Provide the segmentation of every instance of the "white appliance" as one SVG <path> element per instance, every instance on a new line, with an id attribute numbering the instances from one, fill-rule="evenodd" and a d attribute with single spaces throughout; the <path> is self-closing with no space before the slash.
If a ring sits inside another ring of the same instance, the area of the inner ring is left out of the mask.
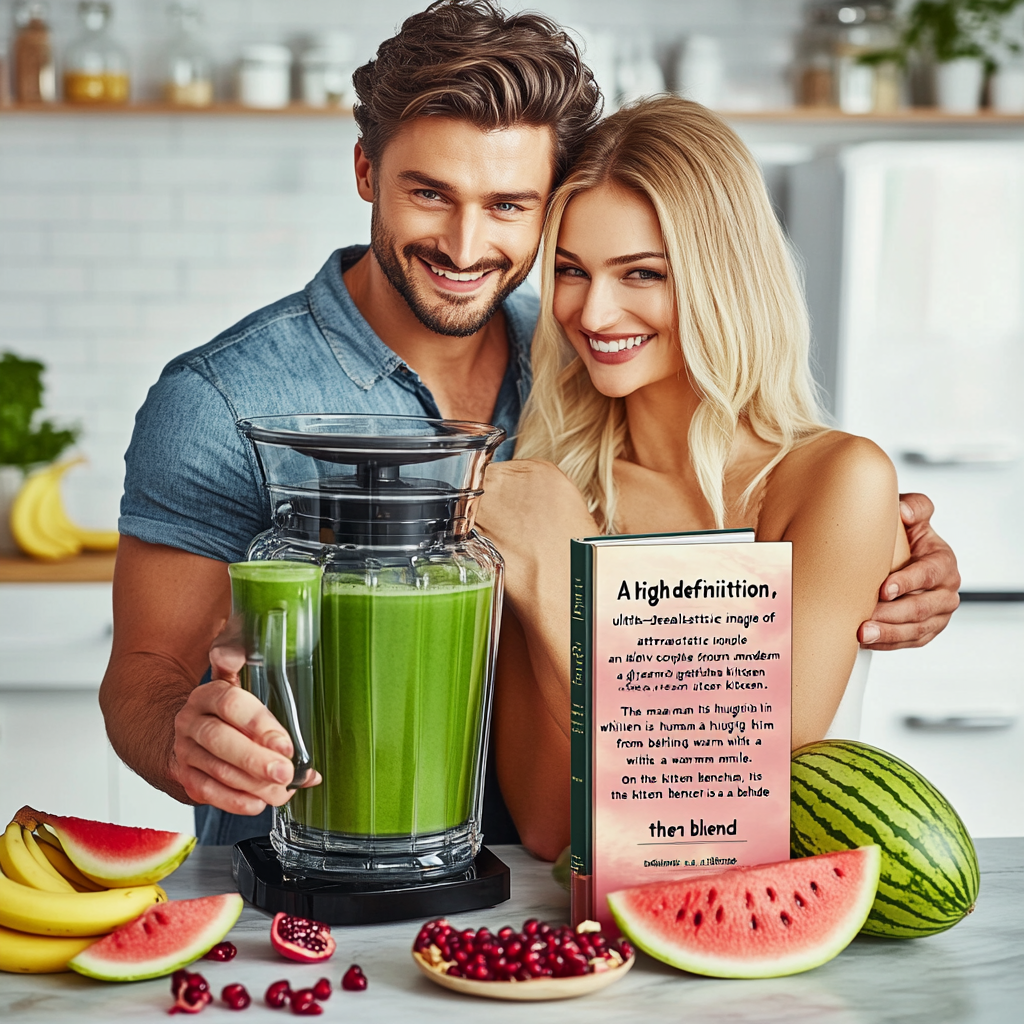
<path id="1" fill-rule="evenodd" d="M 830 394 L 839 427 L 874 439 L 895 462 L 902 491 L 923 491 L 936 503 L 935 526 L 956 550 L 962 578 L 962 606 L 945 632 L 923 650 L 875 654 L 866 696 L 861 738 L 907 759 L 947 794 L 975 835 L 1024 835 L 1024 667 L 1016 652 L 1024 636 L 1024 534 L 1020 526 L 1024 486 L 1024 144 L 993 142 L 894 142 L 853 146 L 794 168 L 790 181 L 789 231 L 804 259 L 820 380 Z"/>

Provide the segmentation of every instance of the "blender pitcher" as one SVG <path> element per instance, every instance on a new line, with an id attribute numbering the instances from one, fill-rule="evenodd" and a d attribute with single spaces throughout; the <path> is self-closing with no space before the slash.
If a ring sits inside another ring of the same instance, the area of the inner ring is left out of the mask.
<path id="1" fill-rule="evenodd" d="M 239 428 L 253 444 L 269 496 L 273 526 L 252 541 L 247 562 L 232 568 L 234 573 L 314 571 L 320 573 L 315 642 L 288 650 L 288 625 L 268 614 L 261 656 L 249 676 L 265 682 L 267 698 L 294 740 L 296 773 L 314 768 L 323 776 L 321 785 L 296 791 L 288 804 L 275 809 L 271 842 L 286 874 L 304 877 L 412 884 L 449 877 L 468 870 L 480 848 L 484 771 L 502 589 L 502 560 L 493 547 L 472 530 L 485 467 L 505 432 L 490 425 L 423 418 L 353 414 L 261 417 L 240 421 Z M 298 666 L 307 650 L 312 653 L 312 675 L 308 687 Z"/>

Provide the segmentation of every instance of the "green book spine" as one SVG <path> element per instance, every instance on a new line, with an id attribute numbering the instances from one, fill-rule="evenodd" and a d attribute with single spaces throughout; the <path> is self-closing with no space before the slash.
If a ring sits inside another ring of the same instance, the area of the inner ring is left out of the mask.
<path id="1" fill-rule="evenodd" d="M 589 544 L 573 540 L 571 544 L 571 644 L 570 661 L 571 734 L 571 870 L 574 876 L 573 895 L 573 917 L 583 919 L 589 915 L 587 907 L 576 905 L 584 902 L 591 872 L 593 803 L 592 784 L 592 587 L 593 547 Z"/>

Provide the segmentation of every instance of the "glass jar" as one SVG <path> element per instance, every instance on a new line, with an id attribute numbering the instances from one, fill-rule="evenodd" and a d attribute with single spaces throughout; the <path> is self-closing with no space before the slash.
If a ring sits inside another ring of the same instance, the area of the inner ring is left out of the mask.
<path id="1" fill-rule="evenodd" d="M 292 54 L 286 46 L 274 44 L 254 44 L 244 48 L 239 69 L 238 99 L 243 106 L 261 109 L 280 109 L 288 106 L 290 99 L 290 81 Z"/>
<path id="2" fill-rule="evenodd" d="M 68 103 L 95 104 L 123 104 L 128 102 L 130 87 L 128 55 L 124 48 L 113 39 L 109 30 L 113 15 L 111 4 L 97 0 L 81 0 L 78 10 L 83 32 L 71 45 L 66 53 L 64 75 L 64 95 Z"/>
<path id="3" fill-rule="evenodd" d="M 56 101 L 56 80 L 50 33 L 48 4 L 39 0 L 23 0 L 15 6 L 14 17 L 16 32 L 13 48 L 13 91 L 15 100 L 20 103 L 47 103 Z"/>
<path id="4" fill-rule="evenodd" d="M 301 56 L 301 71 L 302 101 L 307 105 L 320 108 L 351 105 L 352 95 L 351 75 L 353 70 L 354 42 L 350 34 L 339 32 L 327 33 L 322 44 L 306 50 Z"/>
<path id="5" fill-rule="evenodd" d="M 213 85 L 212 62 L 199 37 L 200 15 L 197 9 L 186 4 L 176 3 L 167 8 L 172 25 L 172 36 L 165 49 L 162 57 L 163 95 L 165 102 L 174 106 L 207 107 L 213 102 Z"/>
<path id="6" fill-rule="evenodd" d="M 297 789 L 288 804 L 275 809 L 271 841 L 286 874 L 405 884 L 449 877 L 467 871 L 481 846 L 484 771 L 503 581 L 503 562 L 495 549 L 472 530 L 485 467 L 505 432 L 490 425 L 398 416 L 263 416 L 238 423 L 253 445 L 273 511 L 273 527 L 252 540 L 247 562 L 231 565 L 233 611 L 242 618 L 248 659 L 243 684 L 268 704 L 292 735 L 296 779 L 315 769 L 324 780 L 316 787 Z"/>
<path id="7" fill-rule="evenodd" d="M 805 27 L 797 42 L 796 81 L 797 103 L 803 107 L 836 107 L 849 114 L 886 113 L 896 111 L 901 104 L 902 78 L 899 67 L 893 62 L 863 63 L 862 57 L 893 48 L 899 40 L 892 2 L 888 0 L 872 0 L 862 3 L 851 3 L 840 0 L 824 0 L 807 8 Z"/>

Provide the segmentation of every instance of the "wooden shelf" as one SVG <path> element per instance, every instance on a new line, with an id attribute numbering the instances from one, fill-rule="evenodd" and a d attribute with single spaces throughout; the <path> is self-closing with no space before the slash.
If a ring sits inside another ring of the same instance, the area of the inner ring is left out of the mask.
<path id="1" fill-rule="evenodd" d="M 202 108 L 175 106 L 162 103 L 139 103 L 123 105 L 94 105 L 57 103 L 12 105 L 0 107 L 0 115 L 43 116 L 65 115 L 84 116 L 128 116 L 247 117 L 352 118 L 351 107 L 312 107 L 297 102 L 281 109 L 260 109 L 245 107 L 235 103 L 218 103 Z M 793 107 L 772 110 L 754 111 L 719 111 L 720 115 L 729 121 L 770 122 L 792 122 L 838 124 L 876 123 L 885 124 L 935 124 L 1024 125 L 1024 115 L 1007 115 L 985 110 L 973 115 L 958 115 L 946 113 L 935 108 L 908 108 L 894 113 L 857 115 L 845 114 L 834 108 Z"/>
<path id="2" fill-rule="evenodd" d="M 345 118 L 352 118 L 351 107 L 313 107 L 303 104 L 292 104 L 282 109 L 262 109 L 246 107 L 235 103 L 219 103 L 206 107 L 173 106 L 164 103 L 102 104 L 79 104 L 55 103 L 51 104 L 16 104 L 0 107 L 0 115 L 42 116 L 69 115 L 95 116 L 99 115 L 122 116 L 154 115 L 207 117 L 214 116 Z"/>
<path id="3" fill-rule="evenodd" d="M 45 562 L 24 556 L 16 557 L 0 557 L 0 583 L 51 583 L 110 582 L 113 577 L 115 552 L 98 553 L 86 553 L 56 562 Z"/>

